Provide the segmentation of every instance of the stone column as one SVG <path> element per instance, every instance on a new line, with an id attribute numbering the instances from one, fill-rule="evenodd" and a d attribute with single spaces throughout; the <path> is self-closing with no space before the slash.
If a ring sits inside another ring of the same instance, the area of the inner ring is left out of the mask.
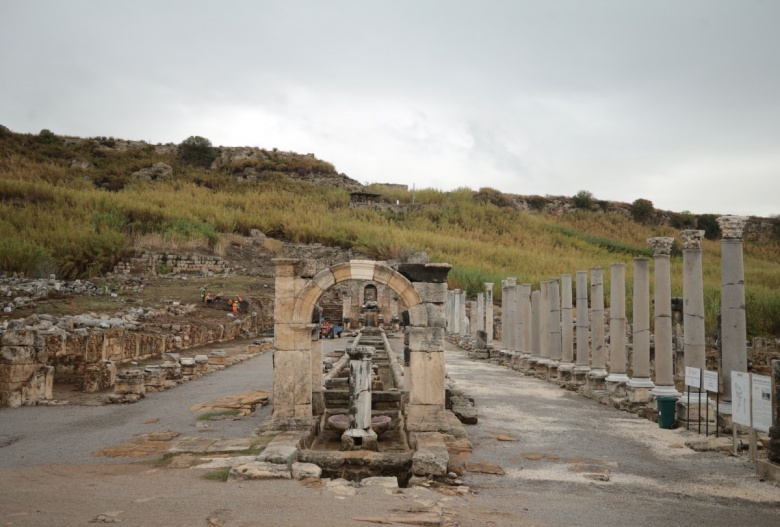
<path id="1" fill-rule="evenodd" d="M 487 345 L 488 347 L 492 346 L 492 342 L 494 337 L 493 303 L 493 283 L 485 283 L 485 330 L 487 334 Z"/>
<path id="2" fill-rule="evenodd" d="M 507 313 L 506 326 L 502 329 L 507 338 L 503 341 L 507 344 L 503 347 L 507 350 L 512 351 L 516 348 L 516 332 L 515 332 L 517 308 L 516 303 L 516 277 L 507 277 Z"/>
<path id="3" fill-rule="evenodd" d="M 451 334 L 456 336 L 460 335 L 460 322 L 461 318 L 460 307 L 460 289 L 452 289 L 453 301 Z"/>
<path id="4" fill-rule="evenodd" d="M 772 368 L 773 386 L 774 388 L 772 414 L 772 425 L 769 431 L 768 459 L 772 462 L 780 464 L 780 359 L 774 359 L 771 364 Z"/>
<path id="5" fill-rule="evenodd" d="M 444 305 L 447 289 L 447 275 L 452 266 L 445 264 L 430 263 L 426 264 L 399 264 L 399 272 L 409 279 L 414 290 L 422 302 L 408 309 L 410 324 L 404 331 L 405 356 L 408 350 L 410 379 L 404 381 L 409 390 L 409 402 L 406 408 L 405 430 L 410 433 L 423 432 L 442 432 L 450 429 L 445 408 L 445 393 L 444 389 L 445 369 L 444 349 L 445 345 L 444 318 Z"/>
<path id="6" fill-rule="evenodd" d="M 541 295 L 541 291 L 533 291 L 531 295 L 531 348 L 530 352 L 531 354 L 530 360 L 532 368 L 540 359 L 540 315 Z"/>
<path id="7" fill-rule="evenodd" d="M 548 287 L 549 301 L 549 353 L 550 363 L 548 367 L 549 371 L 549 377 L 552 379 L 557 379 L 558 373 L 558 367 L 562 358 L 562 333 L 561 322 L 560 291 L 558 278 L 550 278 Z"/>
<path id="8" fill-rule="evenodd" d="M 674 239 L 670 237 L 655 237 L 647 240 L 654 247 L 654 299 L 655 331 L 654 335 L 655 351 L 655 386 L 650 394 L 657 396 L 674 396 L 678 397 L 682 394 L 675 389 L 673 371 L 674 355 L 672 339 L 673 334 L 672 321 L 670 255 Z"/>
<path id="9" fill-rule="evenodd" d="M 507 294 L 508 285 L 507 280 L 503 279 L 502 282 L 501 309 L 501 349 L 508 349 L 508 339 L 506 329 L 508 309 L 508 298 L 507 300 L 508 292 Z"/>
<path id="10" fill-rule="evenodd" d="M 588 310 L 588 282 L 587 271 L 576 271 L 576 365 L 573 371 L 573 381 L 578 384 L 583 384 L 590 369 L 589 321 Z"/>
<path id="11" fill-rule="evenodd" d="M 564 383 L 571 380 L 571 374 L 574 367 L 574 351 L 572 301 L 572 275 L 568 274 L 563 274 L 561 278 L 561 362 L 558 368 L 558 380 Z"/>
<path id="12" fill-rule="evenodd" d="M 472 339 L 476 337 L 476 333 L 478 329 L 478 314 L 477 301 L 473 300 L 468 301 L 469 311 L 469 335 Z"/>
<path id="13" fill-rule="evenodd" d="M 606 366 L 606 354 L 604 329 L 605 325 L 604 308 L 603 273 L 602 268 L 591 268 L 591 304 L 590 315 L 592 356 L 591 359 L 591 370 L 588 375 L 588 388 L 591 390 L 605 390 L 605 379 L 607 375 Z"/>
<path id="14" fill-rule="evenodd" d="M 721 364 L 723 388 L 723 400 L 726 404 L 725 412 L 729 412 L 729 406 L 732 399 L 731 388 L 732 371 L 747 372 L 746 326 L 745 303 L 743 250 L 742 235 L 747 218 L 739 216 L 724 216 L 717 219 L 722 232 L 721 251 L 721 305 L 722 351 Z"/>
<path id="15" fill-rule="evenodd" d="M 312 261 L 279 258 L 274 260 L 276 268 L 274 316 L 274 340 L 273 371 L 274 375 L 273 388 L 273 413 L 269 428 L 279 430 L 310 430 L 313 422 L 312 387 L 312 354 L 311 345 L 312 331 L 317 329 L 317 324 L 292 323 L 296 297 L 310 277 L 315 274 L 316 268 Z"/>
<path id="16" fill-rule="evenodd" d="M 531 299 L 532 289 L 531 284 L 526 283 L 518 286 L 518 329 L 519 347 L 521 354 L 518 365 L 519 371 L 528 372 L 529 361 L 532 356 L 532 340 L 531 336 L 532 330 L 532 310 Z"/>
<path id="17" fill-rule="evenodd" d="M 618 397 L 625 395 L 625 384 L 629 379 L 627 375 L 626 334 L 625 289 L 625 265 L 621 263 L 613 263 L 611 267 L 610 296 L 610 317 L 609 324 L 610 346 L 609 374 L 606 379 L 606 386 L 609 393 Z"/>
<path id="18" fill-rule="evenodd" d="M 476 331 L 485 331 L 485 293 L 478 293 L 476 302 L 477 306 L 476 319 Z"/>
<path id="19" fill-rule="evenodd" d="M 349 429 L 343 433 L 341 439 L 342 443 L 341 450 L 377 450 L 377 437 L 371 426 L 372 416 L 371 412 L 372 396 L 372 357 L 376 349 L 370 346 L 356 346 L 346 349 L 349 356 L 349 368 L 350 372 L 349 381 Z"/>
<path id="20" fill-rule="evenodd" d="M 546 281 L 540 283 L 540 288 L 539 315 L 539 359 L 536 363 L 535 374 L 538 378 L 547 379 L 549 375 L 550 354 L 549 321 L 549 283 Z"/>
<path id="21" fill-rule="evenodd" d="M 310 336 L 311 340 L 310 346 L 311 350 L 311 368 L 312 374 L 311 378 L 312 382 L 311 386 L 312 394 L 312 411 L 314 415 L 322 415 L 325 410 L 325 406 L 323 390 L 323 380 L 322 341 L 320 340 L 319 327 L 312 329 Z"/>
<path id="22" fill-rule="evenodd" d="M 649 260 L 645 258 L 635 258 L 634 263 L 633 309 L 633 334 L 632 375 L 627 385 L 629 396 L 629 400 L 634 403 L 643 403 L 649 401 L 650 391 L 655 386 L 650 377 L 650 350 L 649 287 Z"/>
<path id="23" fill-rule="evenodd" d="M 703 290 L 702 251 L 701 246 L 704 234 L 704 230 L 685 230 L 680 233 L 683 244 L 683 312 L 684 366 L 698 368 L 702 370 L 706 369 L 705 324 L 705 312 Z M 699 388 L 692 391 L 699 392 Z"/>
<path id="24" fill-rule="evenodd" d="M 466 309 L 467 305 L 467 291 L 463 290 L 461 293 L 460 305 L 461 319 L 460 323 L 461 325 L 461 336 L 468 336 L 470 332 L 469 318 L 468 318 Z"/>
<path id="25" fill-rule="evenodd" d="M 342 298 L 342 320 L 344 324 L 344 330 L 350 330 L 351 315 L 351 297 L 347 291 Z"/>

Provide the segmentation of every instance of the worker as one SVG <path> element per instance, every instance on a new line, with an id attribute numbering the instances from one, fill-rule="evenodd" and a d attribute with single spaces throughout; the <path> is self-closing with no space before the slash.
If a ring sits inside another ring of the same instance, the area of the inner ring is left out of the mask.
<path id="1" fill-rule="evenodd" d="M 205 299 L 205 301 L 207 305 L 211 305 L 212 301 L 212 299 L 210 295 L 208 294 L 206 294 Z"/>
<path id="2" fill-rule="evenodd" d="M 201 294 L 202 302 L 205 303 L 206 291 L 205 287 L 204 287 L 202 288 L 201 289 Z"/>
<path id="3" fill-rule="evenodd" d="M 236 314 L 238 313 L 238 301 L 234 301 L 232 307 L 233 313 Z"/>

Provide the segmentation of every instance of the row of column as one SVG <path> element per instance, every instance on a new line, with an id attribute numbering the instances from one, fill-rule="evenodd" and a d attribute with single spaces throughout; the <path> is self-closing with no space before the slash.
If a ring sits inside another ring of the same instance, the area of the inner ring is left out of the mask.
<path id="1" fill-rule="evenodd" d="M 585 380 L 596 389 L 602 388 L 602 382 L 608 385 L 623 384 L 630 391 L 639 391 L 656 396 L 680 396 L 674 384 L 672 335 L 671 278 L 670 257 L 674 239 L 669 237 L 655 237 L 648 240 L 654 251 L 654 315 L 655 377 L 650 379 L 650 272 L 648 258 L 635 258 L 634 263 L 633 304 L 633 353 L 630 379 L 628 374 L 625 301 L 625 265 L 619 262 L 610 266 L 611 281 L 609 319 L 610 350 L 608 362 L 606 346 L 603 269 L 590 269 L 590 288 L 587 271 L 577 271 L 575 277 L 576 303 L 572 306 L 572 275 L 566 274 L 541 282 L 539 289 L 532 292 L 531 284 L 517 284 L 514 276 L 502 281 L 502 347 L 504 352 L 517 356 L 543 375 Z M 723 398 L 728 407 L 732 372 L 747 370 L 746 331 L 742 238 L 746 217 L 726 216 L 718 219 L 723 236 L 722 243 L 721 311 L 722 315 L 722 374 Z M 681 232 L 683 247 L 683 293 L 684 365 L 702 369 L 706 369 L 702 253 L 703 230 L 686 230 Z M 572 309 L 576 306 L 576 323 L 572 319 Z"/>
<path id="2" fill-rule="evenodd" d="M 477 332 L 484 331 L 486 335 L 486 342 L 488 346 L 492 343 L 494 331 L 493 312 L 493 283 L 484 283 L 485 292 L 477 294 L 476 300 L 467 301 L 467 292 L 459 289 L 448 291 L 445 306 L 445 311 L 448 334 L 458 336 L 476 338 Z M 471 316 L 467 316 L 467 303 L 469 312 Z"/>

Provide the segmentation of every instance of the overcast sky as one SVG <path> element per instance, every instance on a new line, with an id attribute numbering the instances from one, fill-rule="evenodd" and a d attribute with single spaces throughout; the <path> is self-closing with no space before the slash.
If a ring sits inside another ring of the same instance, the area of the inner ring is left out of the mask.
<path id="1" fill-rule="evenodd" d="M 491 187 L 516 194 L 568 195 L 587 189 L 599 199 L 631 202 L 639 197 L 651 200 L 657 208 L 704 213 L 771 215 L 780 213 L 780 1 L 655 0 L 371 1 L 76 1 L 0 0 L 0 123 L 15 131 L 36 133 L 45 128 L 64 135 L 101 136 L 178 143 L 192 134 L 207 137 L 216 145 L 263 147 L 314 154 L 360 182 L 389 182 L 443 189 Z"/>

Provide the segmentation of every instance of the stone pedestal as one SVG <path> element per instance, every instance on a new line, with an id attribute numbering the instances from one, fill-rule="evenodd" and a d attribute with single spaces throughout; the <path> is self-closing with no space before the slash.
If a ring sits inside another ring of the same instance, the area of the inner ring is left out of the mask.
<path id="1" fill-rule="evenodd" d="M 214 350 L 209 353 L 208 359 L 208 364 L 215 366 L 222 366 L 226 365 L 227 358 L 224 350 Z"/>
<path id="2" fill-rule="evenodd" d="M 191 379 L 195 374 L 196 363 L 193 358 L 184 357 L 180 359 L 181 368 L 182 376 L 187 379 Z"/>
<path id="3" fill-rule="evenodd" d="M 144 383 L 145 391 L 148 392 L 163 391 L 165 388 L 165 374 L 159 365 L 149 365 L 144 368 Z"/>
<path id="4" fill-rule="evenodd" d="M 136 369 L 122 371 L 117 373 L 116 378 L 116 382 L 114 386 L 114 393 L 118 395 L 141 395 L 145 394 L 145 389 L 144 376 L 143 371 Z"/>

